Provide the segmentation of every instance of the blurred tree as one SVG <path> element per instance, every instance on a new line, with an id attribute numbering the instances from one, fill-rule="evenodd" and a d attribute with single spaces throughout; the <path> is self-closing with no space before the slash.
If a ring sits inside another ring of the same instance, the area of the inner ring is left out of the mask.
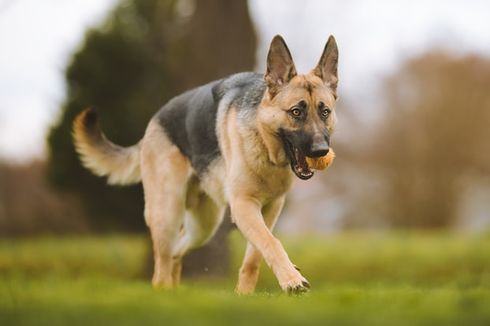
<path id="1" fill-rule="evenodd" d="M 387 107 L 389 111 L 371 146 L 368 150 L 366 160 L 371 162 L 381 169 L 386 192 L 375 194 L 383 199 L 387 219 L 394 227 L 446 227 L 455 221 L 465 184 L 469 180 L 474 181 L 490 174 L 490 152 L 488 144 L 490 137 L 490 93 L 487 88 L 490 83 L 490 61 L 477 57 L 454 57 L 441 53 L 432 53 L 410 61 L 395 75 L 386 82 Z"/>
<path id="2" fill-rule="evenodd" d="M 48 171 L 49 179 L 60 189 L 77 193 L 81 197 L 92 227 L 97 230 L 114 230 L 139 231 L 144 230 L 142 189 L 140 185 L 124 188 L 107 187 L 104 180 L 93 176 L 81 166 L 72 144 L 71 125 L 75 115 L 88 106 L 95 106 L 99 109 L 101 124 L 108 137 L 116 143 L 129 146 L 140 140 L 151 116 L 170 98 L 189 88 L 235 72 L 253 69 L 256 42 L 254 29 L 248 13 L 246 0 L 233 1 L 221 0 L 129 0 L 121 2 L 102 26 L 88 32 L 80 49 L 74 56 L 66 71 L 67 95 L 59 122 L 52 129 L 49 136 L 49 158 Z"/>

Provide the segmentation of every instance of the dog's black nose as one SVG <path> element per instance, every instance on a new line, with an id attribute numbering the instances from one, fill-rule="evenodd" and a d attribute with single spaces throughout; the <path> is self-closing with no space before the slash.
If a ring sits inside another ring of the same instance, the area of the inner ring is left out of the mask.
<path id="1" fill-rule="evenodd" d="M 325 142 L 321 143 L 312 145 L 310 152 L 308 156 L 313 157 L 322 157 L 328 154 L 329 150 L 329 145 Z"/>

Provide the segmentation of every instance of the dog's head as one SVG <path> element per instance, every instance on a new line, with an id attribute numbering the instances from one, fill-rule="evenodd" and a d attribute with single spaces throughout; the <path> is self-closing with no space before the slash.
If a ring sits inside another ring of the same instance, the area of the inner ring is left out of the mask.
<path id="1" fill-rule="evenodd" d="M 313 173 L 306 161 L 306 157 L 317 158 L 327 155 L 329 151 L 330 138 L 336 122 L 335 109 L 337 82 L 338 49 L 334 37 L 330 36 L 319 61 L 316 67 L 308 73 L 303 75 L 297 73 L 290 53 L 285 42 L 281 36 L 275 36 L 271 43 L 267 59 L 267 70 L 265 76 L 267 89 L 259 110 L 258 121 L 261 128 L 267 130 L 272 137 L 277 137 L 286 154 L 292 169 L 296 176 L 305 180 L 312 177 Z"/>

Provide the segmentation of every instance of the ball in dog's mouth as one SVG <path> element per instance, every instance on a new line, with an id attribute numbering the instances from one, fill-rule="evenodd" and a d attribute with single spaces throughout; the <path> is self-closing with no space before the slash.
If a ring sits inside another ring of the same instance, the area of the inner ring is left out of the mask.
<path id="1" fill-rule="evenodd" d="M 314 158 L 306 157 L 306 161 L 309 167 L 314 170 L 323 170 L 329 167 L 332 163 L 335 157 L 335 153 L 331 147 L 329 151 L 325 156 Z"/>
<path id="2" fill-rule="evenodd" d="M 316 158 L 308 157 L 298 148 L 293 145 L 292 143 L 285 139 L 284 138 L 284 142 L 287 155 L 289 157 L 290 163 L 291 168 L 297 177 L 303 180 L 307 180 L 311 178 L 314 174 L 314 170 L 323 170 L 329 167 L 332 163 L 335 157 L 334 149 L 330 149 L 328 153 L 325 156 Z"/>
<path id="3" fill-rule="evenodd" d="M 297 177 L 303 180 L 307 180 L 311 178 L 314 174 L 314 170 L 323 170 L 327 168 L 332 164 L 335 154 L 331 147 L 329 151 L 325 156 L 315 158 L 306 156 L 300 148 L 293 145 L 293 142 L 288 139 L 287 135 L 283 132 L 281 132 L 280 135 L 281 136 L 286 154 L 289 159 L 291 168 Z"/>

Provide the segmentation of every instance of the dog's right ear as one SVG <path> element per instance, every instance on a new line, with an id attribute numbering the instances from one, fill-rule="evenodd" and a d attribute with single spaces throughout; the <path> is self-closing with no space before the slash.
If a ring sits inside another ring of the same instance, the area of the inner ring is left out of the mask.
<path id="1" fill-rule="evenodd" d="M 267 70 L 265 76 L 265 80 L 269 90 L 271 97 L 274 97 L 279 91 L 281 87 L 289 82 L 297 74 L 291 54 L 282 36 L 276 35 L 273 39 L 271 43 L 267 58 Z"/>

